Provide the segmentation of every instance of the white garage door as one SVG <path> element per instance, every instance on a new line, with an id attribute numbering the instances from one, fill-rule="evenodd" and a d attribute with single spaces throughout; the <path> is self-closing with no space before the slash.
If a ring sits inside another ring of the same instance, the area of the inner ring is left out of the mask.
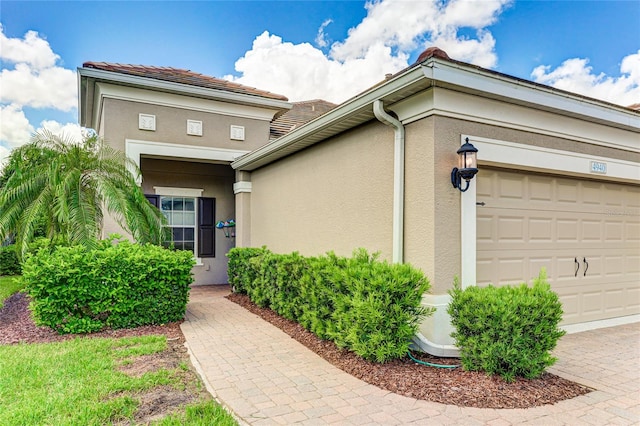
<path id="1" fill-rule="evenodd" d="M 483 169 L 477 176 L 477 285 L 499 285 L 520 283 L 538 275 L 540 268 L 545 267 L 552 287 L 560 295 L 564 311 L 563 325 L 617 317 L 640 313 L 640 186 L 500 170 Z"/>

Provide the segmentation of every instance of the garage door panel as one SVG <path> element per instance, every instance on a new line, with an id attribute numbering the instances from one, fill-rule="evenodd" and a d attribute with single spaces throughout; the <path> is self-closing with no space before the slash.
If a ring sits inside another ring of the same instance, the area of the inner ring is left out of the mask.
<path id="1" fill-rule="evenodd" d="M 636 313 L 640 313 L 640 288 L 636 287 L 634 288 L 630 288 L 625 292 L 625 296 L 624 298 L 626 303 L 628 307 L 631 311 Z"/>
<path id="2" fill-rule="evenodd" d="M 555 188 L 556 196 L 555 201 L 561 206 L 566 208 L 567 205 L 574 206 L 578 205 L 578 187 L 569 181 L 565 180 L 561 180 L 556 183 Z M 551 181 L 549 185 L 552 185 Z"/>
<path id="3" fill-rule="evenodd" d="M 625 235 L 624 228 L 626 227 L 622 221 L 614 221 L 608 220 L 605 225 L 605 242 L 618 242 L 620 243 L 624 241 Z"/>
<path id="4" fill-rule="evenodd" d="M 559 293 L 565 310 L 564 323 L 568 324 L 633 314 L 640 311 L 640 203 L 640 187 L 620 184 L 500 170 L 484 170 L 478 177 L 477 201 L 486 203 L 477 209 L 477 268 L 478 286 L 492 283 L 496 285 L 515 284 L 535 278 L 542 267 L 546 268 L 552 288 Z"/>
<path id="5" fill-rule="evenodd" d="M 556 232 L 556 228 L 555 224 L 553 220 L 549 218 L 539 217 L 530 217 L 528 221 L 528 228 L 529 240 L 538 243 L 553 243 Z"/>
<path id="6" fill-rule="evenodd" d="M 624 226 L 625 231 L 624 232 L 624 238 L 628 241 L 632 243 L 640 243 L 640 222 L 627 222 Z M 622 228 L 622 226 L 619 227 Z"/>
<path id="7" fill-rule="evenodd" d="M 640 255 L 636 254 L 633 254 L 625 256 L 625 269 L 632 278 L 638 278 L 638 281 L 640 281 Z"/>
<path id="8" fill-rule="evenodd" d="M 616 287 L 612 288 L 603 288 L 597 285 L 592 285 L 588 286 L 573 286 L 562 288 L 553 288 L 558 295 L 563 307 L 563 324 L 572 324 L 581 322 L 605 319 L 613 317 L 630 315 L 640 313 L 640 291 L 637 289 L 620 288 Z"/>
<path id="9" fill-rule="evenodd" d="M 518 242 L 522 243 L 526 242 L 525 237 L 525 218 L 519 217 L 501 216 L 497 218 L 497 242 Z"/>

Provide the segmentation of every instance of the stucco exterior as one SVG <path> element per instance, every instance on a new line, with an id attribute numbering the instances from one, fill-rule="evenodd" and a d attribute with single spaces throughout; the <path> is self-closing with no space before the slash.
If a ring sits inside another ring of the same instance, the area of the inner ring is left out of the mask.
<path id="1" fill-rule="evenodd" d="M 235 241 L 216 235 L 216 256 L 193 269 L 199 283 L 223 283 L 226 279 L 226 251 L 235 244 L 247 248 L 263 246 L 280 253 L 297 251 L 304 255 L 316 255 L 331 251 L 344 256 L 361 247 L 380 254 L 382 259 L 409 263 L 423 271 L 431 282 L 431 292 L 423 297 L 423 305 L 437 308 L 436 313 L 422 323 L 415 342 L 424 350 L 439 355 L 456 355 L 446 310 L 453 281 L 457 276 L 464 287 L 477 284 L 477 184 L 484 170 L 496 172 L 496 185 L 514 173 L 547 177 L 560 176 L 567 182 L 610 182 L 634 187 L 628 194 L 635 194 L 640 184 L 640 114 L 632 110 L 508 76 L 438 56 L 425 56 L 422 60 L 315 119 L 269 142 L 270 122 L 289 105 L 272 101 L 257 105 L 254 98 L 209 101 L 173 91 L 115 87 L 104 81 L 80 86 L 96 88 L 96 96 L 86 101 L 94 107 L 82 109 L 109 143 L 133 156 L 141 166 L 145 193 L 159 186 L 202 189 L 202 196 L 217 198 L 216 220 L 236 217 L 237 231 Z M 623 213 L 629 236 L 619 244 L 628 260 L 616 274 L 640 279 L 640 257 L 632 256 L 640 237 L 640 207 L 631 200 Z M 467 140 L 478 148 L 478 178 L 470 182 L 466 193 L 451 186 L 451 171 L 458 161 L 456 150 Z M 629 295 L 639 300 L 602 317 L 605 321 L 580 325 L 589 328 L 605 326 L 613 321 L 640 321 L 640 284 L 634 288 L 625 277 Z M 138 114 L 151 114 L 157 121 L 155 131 L 139 129 Z M 186 120 L 202 121 L 203 136 L 186 135 Z M 245 128 L 245 141 L 233 140 L 228 133 L 231 125 Z M 624 312 L 624 319 L 617 318 L 615 312 Z M 576 307 L 582 294 L 574 295 Z M 516 279 L 526 281 L 533 277 L 523 276 Z"/>
<path id="2" fill-rule="evenodd" d="M 350 255 L 354 249 L 362 247 L 372 252 L 381 252 L 382 258 L 390 259 L 391 239 L 391 215 L 393 132 L 379 123 L 371 123 L 353 132 L 349 132 L 290 157 L 282 159 L 273 167 L 267 167 L 251 173 L 252 190 L 251 197 L 251 245 L 258 247 L 264 245 L 277 252 L 299 251 L 302 255 L 317 255 L 331 250 L 341 255 Z"/>
<path id="3" fill-rule="evenodd" d="M 149 141 L 201 147 L 212 147 L 235 150 L 251 151 L 267 143 L 269 134 L 269 121 L 211 113 L 180 108 L 116 99 L 105 98 L 103 111 L 104 134 L 111 146 L 124 151 L 126 139 Z M 138 117 L 139 113 L 154 115 L 156 119 L 156 131 L 140 130 L 138 124 Z M 202 121 L 203 135 L 199 136 L 187 135 L 186 130 L 186 120 L 195 120 Z M 245 141 L 230 140 L 230 125 L 244 126 L 245 130 Z"/>
<path id="4" fill-rule="evenodd" d="M 403 201 L 402 261 L 421 269 L 431 281 L 431 292 L 423 297 L 423 305 L 436 308 L 436 313 L 421 324 L 416 343 L 424 350 L 439 355 L 455 355 L 457 351 L 450 336 L 452 330 L 446 310 L 449 300 L 448 292 L 457 276 L 465 287 L 476 284 L 476 183 L 471 180 L 468 193 L 462 193 L 451 186 L 451 171 L 458 161 L 456 152 L 466 138 L 483 148 L 478 155 L 479 177 L 484 168 L 510 169 L 519 172 L 640 185 L 640 120 L 637 114 L 533 87 L 526 94 L 519 82 L 503 90 L 499 85 L 512 83 L 492 75 L 477 76 L 476 71 L 453 67 L 441 77 L 447 81 L 419 84 L 422 75 L 415 69 L 388 81 L 351 100 L 319 120 L 238 160 L 232 164 L 251 185 L 250 195 L 243 194 L 242 204 L 250 211 L 250 236 L 247 240 L 251 246 L 265 245 L 277 252 L 298 251 L 309 256 L 331 250 L 347 255 L 357 246 L 380 252 L 383 259 L 392 259 L 392 218 L 393 183 L 397 173 L 393 160 L 394 130 L 374 118 L 375 103 L 382 101 L 387 112 L 398 119 L 404 128 Z M 591 163 L 608 163 L 610 172 L 596 175 L 589 169 Z M 439 63 L 423 70 L 425 75 L 435 76 Z M 485 97 L 481 92 L 484 86 L 499 90 Z M 520 276 L 514 283 L 531 280 L 534 276 Z M 625 250 L 630 250 L 634 236 L 630 236 Z M 624 214 L 640 216 L 633 208 Z M 632 303 L 624 312 L 635 313 Z M 416 73 L 414 83 L 408 81 L 411 73 Z M 632 265 L 625 274 L 634 274 Z M 406 89 L 411 83 L 417 90 Z"/>
<path id="5" fill-rule="evenodd" d="M 186 193 L 191 198 L 215 198 L 214 222 L 236 220 L 234 187 L 235 172 L 229 165 L 234 159 L 269 142 L 270 124 L 274 117 L 291 107 L 284 97 L 237 85 L 228 89 L 226 82 L 182 70 L 131 66 L 122 66 L 118 64 L 88 63 L 89 68 L 80 69 L 81 83 L 81 119 L 83 125 L 94 128 L 110 146 L 126 153 L 140 169 L 141 175 L 139 182 L 144 193 L 151 196 L 179 196 Z M 235 232 L 229 232 L 228 238 L 222 230 L 215 229 L 212 236 L 209 228 L 206 241 L 214 241 L 215 252 L 200 256 L 197 244 L 194 250 L 196 265 L 193 270 L 195 284 L 224 284 L 228 282 L 226 252 L 236 244 Z M 111 217 L 105 217 L 102 234 L 118 233 L 130 238 Z M 199 238 L 200 224 L 196 223 L 194 230 L 196 244 Z M 152 120 L 152 126 L 144 125 L 141 115 Z M 153 79 L 146 78 L 146 72 L 155 74 Z"/>
<path id="6" fill-rule="evenodd" d="M 144 178 L 142 187 L 145 194 L 156 194 L 156 187 L 173 187 L 177 185 L 181 187 L 203 189 L 202 196 L 215 198 L 215 220 L 226 220 L 235 218 L 235 200 L 233 192 L 235 173 L 229 165 L 224 165 L 153 159 L 143 159 L 141 168 Z M 193 270 L 195 282 L 199 284 L 228 284 L 227 267 L 228 260 L 225 255 L 229 249 L 235 246 L 235 238 L 227 238 L 222 230 L 217 230 L 215 234 L 215 256 L 210 258 L 201 258 Z"/>

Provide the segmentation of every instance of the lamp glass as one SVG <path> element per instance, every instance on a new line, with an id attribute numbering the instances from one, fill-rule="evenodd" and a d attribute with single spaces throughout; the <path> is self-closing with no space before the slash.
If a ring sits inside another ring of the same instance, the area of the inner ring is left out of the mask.
<path id="1" fill-rule="evenodd" d="M 477 168 L 477 156 L 476 152 L 472 151 L 463 151 L 459 156 L 459 168 L 462 169 Z"/>

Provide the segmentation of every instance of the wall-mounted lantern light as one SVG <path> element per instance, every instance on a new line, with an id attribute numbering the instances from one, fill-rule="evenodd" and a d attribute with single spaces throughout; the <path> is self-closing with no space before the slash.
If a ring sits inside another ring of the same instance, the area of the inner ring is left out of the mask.
<path id="1" fill-rule="evenodd" d="M 215 226 L 218 229 L 223 230 L 224 234 L 226 238 L 231 238 L 235 237 L 235 227 L 236 225 L 234 219 L 230 219 L 226 221 L 218 221 Z"/>
<path id="2" fill-rule="evenodd" d="M 477 149 L 470 143 L 468 138 L 466 138 L 464 143 L 457 151 L 459 158 L 458 167 L 454 167 L 451 173 L 451 184 L 462 192 L 464 192 L 468 189 L 470 180 L 472 179 L 478 171 L 477 166 Z M 466 182 L 464 189 L 461 186 L 463 178 Z"/>

